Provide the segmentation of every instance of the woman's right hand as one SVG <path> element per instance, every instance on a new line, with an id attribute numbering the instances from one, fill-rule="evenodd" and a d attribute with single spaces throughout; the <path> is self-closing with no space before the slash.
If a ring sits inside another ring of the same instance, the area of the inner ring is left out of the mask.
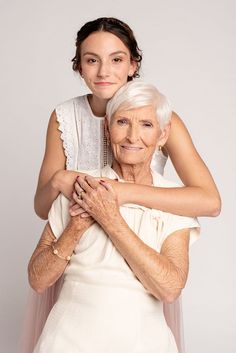
<path id="1" fill-rule="evenodd" d="M 72 194 L 74 189 L 74 185 L 77 177 L 79 176 L 83 178 L 87 175 L 84 173 L 80 173 L 76 171 L 63 170 L 59 170 L 54 174 L 52 183 L 57 191 L 62 193 L 67 199 L 71 200 L 72 198 Z"/>
<path id="2" fill-rule="evenodd" d="M 80 233 L 82 231 L 83 234 L 95 221 L 94 218 L 89 215 L 88 215 L 85 217 L 81 217 L 81 214 L 75 216 L 71 216 L 70 222 L 69 222 L 72 227 L 78 232 Z M 71 215 L 71 211 L 69 210 L 70 215 Z"/>

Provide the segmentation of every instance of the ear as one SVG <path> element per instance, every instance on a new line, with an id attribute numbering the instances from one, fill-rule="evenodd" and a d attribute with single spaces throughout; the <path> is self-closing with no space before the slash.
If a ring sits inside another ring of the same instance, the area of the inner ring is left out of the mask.
<path id="1" fill-rule="evenodd" d="M 79 68 L 79 72 L 81 77 L 83 78 L 82 69 L 80 64 Z"/>
<path id="2" fill-rule="evenodd" d="M 133 77 L 134 74 L 138 67 L 138 63 L 134 60 L 131 60 L 131 62 L 128 74 L 129 77 Z"/>
<path id="3" fill-rule="evenodd" d="M 170 133 L 171 123 L 169 122 L 165 127 L 161 133 L 161 134 L 158 140 L 157 147 L 163 147 L 165 144 L 168 138 Z"/>

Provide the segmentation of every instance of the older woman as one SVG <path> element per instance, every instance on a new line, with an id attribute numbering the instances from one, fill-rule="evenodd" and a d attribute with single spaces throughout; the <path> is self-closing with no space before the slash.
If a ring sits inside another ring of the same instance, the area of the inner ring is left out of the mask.
<path id="1" fill-rule="evenodd" d="M 173 353 L 178 351 L 174 338 L 164 319 L 162 301 L 172 302 L 179 296 L 186 283 L 188 272 L 188 247 L 198 236 L 198 222 L 194 219 L 175 215 L 133 204 L 125 204 L 119 208 L 116 194 L 105 178 L 116 178 L 120 181 L 165 187 L 177 186 L 151 170 L 150 165 L 155 150 L 165 144 L 169 130 L 170 108 L 165 98 L 151 85 L 141 82 L 131 82 L 118 91 L 107 106 L 107 136 L 113 152 L 112 167 L 107 166 L 100 170 L 89 172 L 90 176 L 80 177 L 75 185 L 74 199 L 90 216 L 89 218 L 69 217 L 69 202 L 61 193 L 53 204 L 49 214 L 49 222 L 46 226 L 39 243 L 33 254 L 29 264 L 29 282 L 36 291 L 41 292 L 54 283 L 64 273 L 64 280 L 59 297 L 49 316 L 34 353 L 57 353 L 61 352 L 80 353 Z"/>

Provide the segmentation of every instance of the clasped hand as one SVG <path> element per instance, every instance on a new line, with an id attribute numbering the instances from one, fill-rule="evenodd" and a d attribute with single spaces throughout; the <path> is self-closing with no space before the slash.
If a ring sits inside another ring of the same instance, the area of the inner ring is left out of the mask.
<path id="1" fill-rule="evenodd" d="M 114 189 L 110 183 L 102 179 L 95 178 L 87 175 L 83 177 L 78 176 L 74 185 L 74 189 L 70 206 L 70 212 L 71 216 L 80 214 L 82 218 L 91 216 L 95 220 L 101 225 L 104 225 L 112 221 L 119 213 L 119 208 L 117 196 Z"/>

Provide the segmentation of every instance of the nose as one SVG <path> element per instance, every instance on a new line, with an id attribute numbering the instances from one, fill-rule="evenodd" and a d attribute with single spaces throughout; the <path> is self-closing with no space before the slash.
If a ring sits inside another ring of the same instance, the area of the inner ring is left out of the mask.
<path id="1" fill-rule="evenodd" d="M 101 62 L 99 66 L 98 73 L 98 77 L 104 78 L 109 76 L 110 72 L 110 68 L 108 63 L 104 62 Z"/>
<path id="2" fill-rule="evenodd" d="M 127 132 L 127 136 L 126 136 L 128 141 L 133 144 L 137 142 L 137 140 L 138 142 L 140 137 L 139 130 L 139 129 L 137 125 L 135 124 L 136 125 L 132 125 L 134 124 L 130 125 Z"/>

